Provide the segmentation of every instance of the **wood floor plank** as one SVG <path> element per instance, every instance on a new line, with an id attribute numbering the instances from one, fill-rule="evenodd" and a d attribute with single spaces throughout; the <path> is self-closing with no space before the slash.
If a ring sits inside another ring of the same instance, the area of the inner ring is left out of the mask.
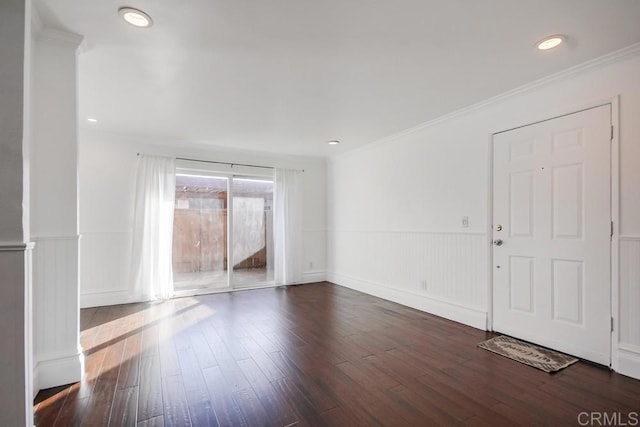
<path id="1" fill-rule="evenodd" d="M 476 343 L 495 335 L 330 283 L 313 284 L 189 297 L 165 301 L 83 309 L 80 314 L 81 338 L 87 371 L 81 383 L 41 391 L 34 402 L 35 422 L 38 426 L 114 425 L 133 426 L 193 425 L 197 426 L 310 425 L 364 426 L 377 425 L 464 425 L 468 426 L 537 425 L 575 425 L 580 411 L 606 411 L 624 416 L 640 408 L 640 382 L 580 361 L 553 376 L 478 348 Z"/>
<path id="2" fill-rule="evenodd" d="M 205 381 L 218 422 L 220 426 L 225 426 L 246 425 L 246 421 L 236 402 L 233 398 L 233 393 L 237 389 L 228 387 L 221 370 L 220 366 L 215 366 L 203 370 Z"/>
<path id="3" fill-rule="evenodd" d="M 218 363 L 214 356 L 212 351 L 207 342 L 202 331 L 198 328 L 199 329 L 193 331 L 189 333 L 189 337 L 192 347 L 197 358 L 198 366 L 202 369 L 218 365 Z"/>
<path id="4" fill-rule="evenodd" d="M 89 426 L 98 425 L 107 425 L 111 414 L 118 377 L 121 367 L 123 353 L 125 345 L 125 340 L 121 338 L 126 332 L 126 322 L 119 322 L 113 326 L 111 335 L 109 341 L 109 345 L 103 348 L 105 354 L 100 368 L 100 372 L 95 381 L 95 385 L 90 396 L 87 408 L 83 416 L 81 424 Z M 114 310 L 117 316 L 119 311 Z"/>
<path id="5" fill-rule="evenodd" d="M 278 394 L 284 398 L 287 405 L 294 411 L 299 422 L 303 423 L 305 425 L 321 425 L 322 418 L 320 413 L 310 400 L 306 397 L 305 393 L 296 386 L 297 385 L 287 378 L 282 378 L 272 382 L 274 388 L 277 390 Z"/>
<path id="6" fill-rule="evenodd" d="M 233 397 L 249 426 L 268 426 L 273 425 L 272 422 L 264 408 L 255 394 L 252 388 L 237 390 L 233 391 Z"/>
<path id="7" fill-rule="evenodd" d="M 178 350 L 178 354 L 185 391 L 187 399 L 190 404 L 197 404 L 209 401 L 210 397 L 204 380 L 203 372 L 199 367 L 196 355 L 194 350 L 190 348 Z"/>
<path id="8" fill-rule="evenodd" d="M 331 426 L 339 427 L 348 426 L 354 426 L 367 425 L 365 420 L 357 417 L 352 411 L 348 411 L 341 407 L 336 407 L 320 413 L 322 417 L 324 425 Z"/>
<path id="9" fill-rule="evenodd" d="M 158 355 L 148 357 L 141 358 L 140 370 L 139 399 L 137 419 L 141 421 L 163 415 L 163 410 L 164 406 L 162 394 L 162 378 L 160 368 L 160 360 Z"/>
<path id="10" fill-rule="evenodd" d="M 213 350 L 215 356 L 218 361 L 218 365 L 228 387 L 232 388 L 233 391 L 245 389 L 251 387 L 235 360 L 228 351 L 223 343 L 219 343 Z"/>
<path id="11" fill-rule="evenodd" d="M 163 400 L 164 407 L 163 409 L 164 421 L 166 426 L 190 426 L 191 422 L 187 400 L 184 388 L 183 380 L 181 375 L 176 375 L 172 376 L 166 376 L 162 378 Z"/>
<path id="12" fill-rule="evenodd" d="M 101 320 L 100 327 L 93 326 L 94 333 L 86 335 L 83 345 L 85 356 L 85 364 L 86 374 L 82 379 L 82 385 L 78 390 L 79 398 L 90 397 L 99 378 L 102 372 L 103 362 L 109 349 L 107 344 L 113 335 L 114 325 L 106 320 L 110 310 L 104 309 L 98 311 L 93 319 L 103 316 L 105 320 Z"/>
<path id="13" fill-rule="evenodd" d="M 81 310 L 80 317 L 80 329 L 82 330 L 86 330 L 90 327 L 91 323 L 92 320 L 99 308 L 100 307 L 91 307 L 93 308 L 89 308 Z"/>
<path id="14" fill-rule="evenodd" d="M 217 418 L 211 402 L 209 400 L 196 403 L 189 403 L 188 408 L 191 422 L 194 427 L 200 426 L 215 427 L 219 426 Z"/>
<path id="15" fill-rule="evenodd" d="M 177 351 L 180 363 L 186 399 L 188 404 L 188 409 L 192 424 L 195 426 L 203 425 L 210 426 L 216 426 L 218 423 L 208 390 L 205 382 L 203 373 L 198 362 L 194 348 L 185 348 Z"/>
<path id="16" fill-rule="evenodd" d="M 255 326 L 255 322 L 252 322 L 245 325 L 245 329 L 248 337 L 258 344 L 265 353 L 271 353 L 279 350 L 279 347 L 274 343 L 259 329 Z"/>
<path id="17" fill-rule="evenodd" d="M 309 373 L 304 370 L 299 368 L 289 357 L 281 352 L 270 353 L 272 359 L 285 375 L 285 377 L 295 385 L 297 389 L 301 390 L 304 394 L 312 403 L 315 408 L 320 412 L 328 410 L 338 406 L 338 404 L 326 391 L 322 389 Z"/>
<path id="18" fill-rule="evenodd" d="M 369 353 L 374 354 L 379 354 L 395 348 L 398 344 L 384 336 L 377 336 L 375 337 L 368 333 L 360 332 L 350 336 L 350 340 L 355 344 L 361 347 L 366 349 Z"/>
<path id="19" fill-rule="evenodd" d="M 86 410 L 83 416 L 81 425 L 86 426 L 107 425 L 108 423 L 111 411 L 113 405 L 116 382 L 114 379 L 102 378 L 97 383 L 92 394 L 89 398 L 89 402 Z"/>
<path id="20" fill-rule="evenodd" d="M 70 387 L 66 386 L 52 388 L 50 393 L 41 393 L 45 396 L 39 395 L 41 401 L 36 403 L 34 408 L 35 412 L 34 421 L 36 425 L 54 425 L 55 422 L 62 409 L 69 394 Z"/>
<path id="21" fill-rule="evenodd" d="M 254 361 L 259 367 L 267 378 L 271 381 L 285 377 L 280 369 L 276 366 L 272 360 L 252 338 L 241 338 L 240 342 L 251 355 L 250 359 Z M 237 364 L 241 364 L 239 360 Z"/>
<path id="22" fill-rule="evenodd" d="M 547 415 L 552 413 L 555 420 L 562 424 L 570 424 L 576 422 L 576 415 L 583 411 L 588 410 L 588 406 L 581 407 L 576 405 L 568 404 L 564 401 L 560 400 L 538 388 L 533 388 L 526 393 L 516 397 L 517 405 L 513 401 L 508 403 L 510 406 L 519 408 L 535 417 L 540 418 L 540 412 L 538 409 L 541 405 L 545 408 Z"/>
<path id="23" fill-rule="evenodd" d="M 394 407 L 396 411 L 412 424 L 419 423 L 420 419 L 434 425 L 451 425 L 456 424 L 470 417 L 467 413 L 458 413 L 449 407 L 443 406 L 444 401 L 437 402 L 430 399 L 426 399 L 405 386 L 401 385 L 386 392 L 388 396 L 392 396 L 393 400 L 397 403 Z"/>
<path id="24" fill-rule="evenodd" d="M 253 359 L 246 359 L 238 362 L 238 363 L 243 372 L 248 379 L 257 397 L 265 411 L 266 415 L 273 425 L 286 426 L 295 424 L 298 420 L 290 406 L 286 403 L 286 399 L 278 393 Z"/>
<path id="25" fill-rule="evenodd" d="M 240 342 L 239 339 L 245 337 L 244 329 L 240 326 L 234 325 L 234 329 L 230 329 L 228 324 L 217 327 L 216 330 L 218 336 L 224 345 L 227 351 L 234 360 L 243 360 L 251 357 L 251 355 Z"/>
<path id="26" fill-rule="evenodd" d="M 159 329 L 156 323 L 157 322 L 153 307 L 150 307 L 150 309 L 144 312 L 143 323 L 141 327 L 141 343 L 142 351 L 141 358 L 153 356 L 158 354 Z"/>
<path id="27" fill-rule="evenodd" d="M 117 390 L 115 394 L 109 420 L 109 425 L 126 427 L 129 426 L 135 426 L 137 423 L 138 386 Z"/>
<path id="28" fill-rule="evenodd" d="M 162 416 L 158 416 L 149 419 L 138 422 L 137 426 L 142 427 L 164 427 L 164 417 Z"/>
<path id="29" fill-rule="evenodd" d="M 71 390 L 53 425 L 63 427 L 80 425 L 81 421 L 86 410 L 89 401 L 89 397 L 81 397 L 77 389 L 75 390 Z M 36 424 L 45 426 L 48 424 Z"/>
<path id="30" fill-rule="evenodd" d="M 162 377 L 167 377 L 179 375 L 181 374 L 180 365 L 175 344 L 170 331 L 168 331 L 164 328 L 161 328 L 159 339 L 160 340 L 158 350 Z"/>
<path id="31" fill-rule="evenodd" d="M 446 402 L 443 407 L 448 408 L 453 415 L 461 414 L 463 418 L 468 412 L 483 419 L 489 419 L 505 423 L 510 422 L 493 409 L 497 405 L 501 403 L 495 399 L 468 387 L 463 383 L 456 382 L 454 378 L 450 377 L 439 371 L 435 371 L 418 378 L 416 382 L 407 382 L 407 387 L 422 396 L 426 400 L 430 400 L 438 402 L 446 398 Z"/>
<path id="32" fill-rule="evenodd" d="M 406 396 L 412 392 L 401 385 L 396 386 L 391 390 L 385 388 L 382 384 L 377 382 L 358 367 L 349 362 L 345 362 L 337 365 L 338 369 L 345 373 L 347 376 L 357 383 L 372 396 L 377 405 L 381 404 L 388 407 L 404 419 L 411 425 L 429 420 L 430 422 L 439 423 L 446 421 L 450 423 L 456 420 L 445 413 L 441 414 L 437 417 L 432 416 L 434 412 L 440 412 L 440 409 L 435 405 L 430 405 L 425 412 L 425 406 L 424 401 L 413 396 L 408 396 L 413 399 L 407 400 Z M 355 399 L 362 399 L 365 397 L 359 394 Z"/>
<path id="33" fill-rule="evenodd" d="M 441 394 L 451 400 L 462 400 L 465 406 L 472 408 L 478 414 L 478 410 L 491 408 L 501 402 L 485 393 L 481 392 L 476 387 L 471 387 L 469 383 L 457 379 L 439 370 L 435 370 L 417 378 L 417 381 Z M 408 383 L 413 386 L 414 383 Z"/>
<path id="34" fill-rule="evenodd" d="M 139 375 L 142 344 L 142 335 L 140 331 L 127 337 L 124 343 L 124 347 L 122 355 L 122 360 L 119 371 L 117 381 L 117 388 L 119 390 L 137 386 L 139 382 Z"/>

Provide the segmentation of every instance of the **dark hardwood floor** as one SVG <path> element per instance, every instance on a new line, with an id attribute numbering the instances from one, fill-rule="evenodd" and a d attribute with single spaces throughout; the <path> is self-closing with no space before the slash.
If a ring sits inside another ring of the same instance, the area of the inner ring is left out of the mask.
<path id="1" fill-rule="evenodd" d="M 86 357 L 86 377 L 81 383 L 39 392 L 35 404 L 36 425 L 141 426 L 183 425 L 280 426 L 303 425 L 369 426 L 476 425 L 579 425 L 594 414 L 607 412 L 608 419 L 631 420 L 640 407 L 640 382 L 611 372 L 606 369 L 580 362 L 552 375 L 477 348 L 475 344 L 493 335 L 329 283 L 246 291 L 177 299 L 161 303 L 134 304 L 86 309 L 81 312 L 81 338 Z"/>

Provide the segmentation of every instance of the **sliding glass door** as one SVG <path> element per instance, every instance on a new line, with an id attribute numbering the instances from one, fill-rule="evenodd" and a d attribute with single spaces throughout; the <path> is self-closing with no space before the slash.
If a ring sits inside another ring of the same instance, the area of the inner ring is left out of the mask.
<path id="1" fill-rule="evenodd" d="M 236 288 L 256 287 L 273 282 L 273 219 L 272 215 L 273 193 L 273 180 L 264 178 L 243 177 L 221 174 L 185 173 L 176 174 L 176 188 L 173 241 L 174 292 L 178 294 L 199 293 Z"/>
<path id="2" fill-rule="evenodd" d="M 273 181 L 246 177 L 234 177 L 232 181 L 233 185 L 233 228 L 233 271 L 232 278 L 234 287 L 245 287 L 268 283 L 273 280 L 273 218 L 272 214 L 273 198 Z"/>
<path id="3" fill-rule="evenodd" d="M 229 181 L 228 177 L 199 175 L 177 174 L 176 179 L 176 190 L 173 239 L 174 291 L 228 288 L 227 262 L 228 235 L 227 230 L 227 200 Z"/>

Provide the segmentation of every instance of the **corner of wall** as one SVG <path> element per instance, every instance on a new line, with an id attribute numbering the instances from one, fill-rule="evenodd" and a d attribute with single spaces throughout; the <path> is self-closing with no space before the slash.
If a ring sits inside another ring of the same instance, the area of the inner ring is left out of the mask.
<path id="1" fill-rule="evenodd" d="M 327 275 L 326 271 L 322 270 L 323 271 L 306 271 L 302 273 L 301 284 L 315 283 L 319 282 L 323 282 L 327 280 Z"/>

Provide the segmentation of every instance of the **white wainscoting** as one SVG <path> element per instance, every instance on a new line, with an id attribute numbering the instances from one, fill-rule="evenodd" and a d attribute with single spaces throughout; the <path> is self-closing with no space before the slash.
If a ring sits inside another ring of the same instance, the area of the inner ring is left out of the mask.
<path id="1" fill-rule="evenodd" d="M 132 292 L 130 281 L 130 270 L 132 238 L 132 231 L 106 231 L 104 232 L 83 232 L 81 243 L 81 299 L 80 303 L 82 308 L 128 303 L 137 301 Z"/>
<path id="2" fill-rule="evenodd" d="M 31 242 L 25 245 L 25 296 L 26 300 L 25 307 L 25 313 L 26 319 L 30 319 L 25 326 L 26 354 L 25 360 L 26 368 L 26 375 L 27 389 L 28 394 L 35 398 L 38 392 L 38 381 L 35 375 L 35 360 L 34 325 L 34 314 L 33 277 L 33 251 L 36 243 Z"/>
<path id="3" fill-rule="evenodd" d="M 75 382 L 80 380 L 83 373 L 83 357 L 79 342 L 79 303 L 78 274 L 79 235 L 72 236 L 44 237 L 34 237 L 35 245 L 33 252 L 33 278 L 35 369 L 34 378 L 36 390 Z"/>
<path id="4" fill-rule="evenodd" d="M 23 406 L 28 407 L 38 391 L 35 387 L 33 362 L 34 358 L 33 329 L 32 263 L 33 243 L 14 242 L 0 241 L 0 273 L 2 271 L 3 299 L 0 303 L 0 323 L 3 327 L 0 336 L 2 343 L 12 356 L 2 360 L 4 371 L 0 373 L 2 377 L 0 385 L 0 393 L 6 392 L 6 396 L 12 396 L 3 404 L 11 406 Z"/>
<path id="5" fill-rule="evenodd" d="M 640 236 L 619 236 L 619 270 L 620 302 L 619 323 L 618 372 L 640 379 Z"/>
<path id="6" fill-rule="evenodd" d="M 132 231 L 84 231 L 80 242 L 81 254 L 81 281 L 80 304 L 82 308 L 130 303 L 139 301 L 138 297 L 132 293 L 132 286 L 130 280 Z M 326 280 L 326 251 L 327 229 L 304 229 L 303 234 L 303 268 L 302 283 L 312 283 Z"/>
<path id="7" fill-rule="evenodd" d="M 312 283 L 326 280 L 327 252 L 327 229 L 303 229 L 303 236 L 302 283 Z"/>
<path id="8" fill-rule="evenodd" d="M 487 325 L 487 260 L 488 248 L 485 233 L 468 232 L 352 230 L 329 230 L 328 235 L 328 279 L 334 283 L 352 288 L 422 310 L 484 330 Z"/>

